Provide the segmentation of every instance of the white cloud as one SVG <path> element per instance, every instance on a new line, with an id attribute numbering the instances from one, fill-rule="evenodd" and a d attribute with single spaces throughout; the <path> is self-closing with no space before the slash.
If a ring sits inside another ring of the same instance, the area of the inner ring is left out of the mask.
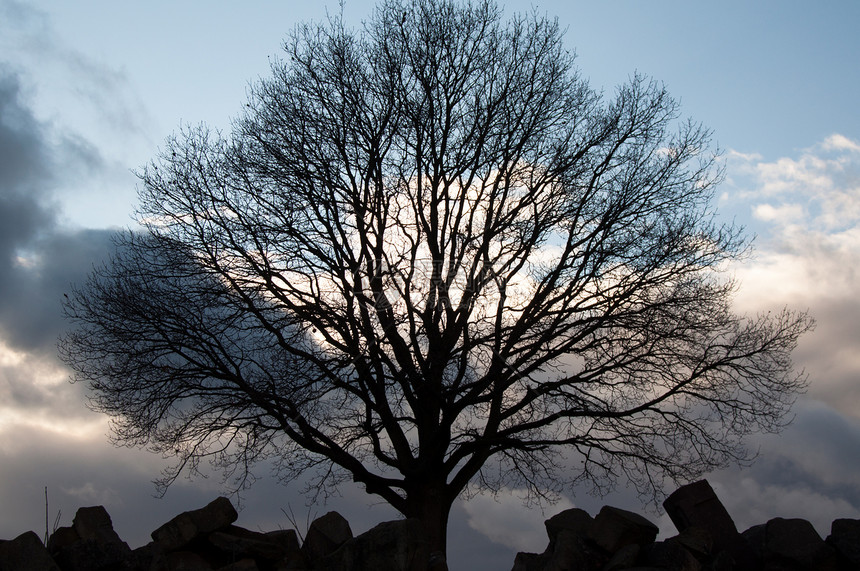
<path id="1" fill-rule="evenodd" d="M 851 140 L 840 134 L 833 134 L 826 139 L 822 145 L 825 150 L 844 150 L 854 152 L 860 152 L 860 143 Z"/>
<path id="2" fill-rule="evenodd" d="M 122 495 L 111 487 L 104 487 L 91 482 L 87 482 L 80 486 L 73 488 L 62 488 L 63 492 L 74 498 L 83 505 L 100 504 L 100 505 L 111 504 L 118 506 L 123 506 Z"/>
<path id="3" fill-rule="evenodd" d="M 810 393 L 849 416 L 860 418 L 860 397 L 855 384 L 860 375 L 860 358 L 855 357 L 860 341 L 860 300 L 856 294 L 860 289 L 860 167 L 860 144 L 841 135 L 832 135 L 822 142 L 801 152 L 798 157 L 785 157 L 765 162 L 761 157 L 736 153 L 730 156 L 731 188 L 727 195 L 747 201 L 758 235 L 754 257 L 739 263 L 733 270 L 741 286 L 735 301 L 738 310 L 749 313 L 788 306 L 800 310 L 808 309 L 818 322 L 817 330 L 803 338 L 795 355 L 798 365 L 806 369 L 811 381 Z"/>
<path id="4" fill-rule="evenodd" d="M 768 203 L 764 203 L 753 206 L 753 216 L 758 219 L 768 222 L 785 222 L 801 218 L 804 214 L 803 207 L 798 204 L 787 204 L 776 207 Z"/>

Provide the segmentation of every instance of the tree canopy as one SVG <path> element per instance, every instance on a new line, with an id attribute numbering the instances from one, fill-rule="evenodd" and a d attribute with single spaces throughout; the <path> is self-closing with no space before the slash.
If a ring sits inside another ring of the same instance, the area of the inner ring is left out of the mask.
<path id="1" fill-rule="evenodd" d="M 73 292 L 66 308 L 75 325 L 61 342 L 61 356 L 91 388 L 93 407 L 112 416 L 115 439 L 179 459 L 163 483 L 209 458 L 244 486 L 258 461 L 271 461 L 284 480 L 313 476 L 308 490 L 321 493 L 349 478 L 424 525 L 435 547 L 443 551 L 451 502 L 469 488 L 518 487 L 542 497 L 585 482 L 601 491 L 621 478 L 645 493 L 658 493 L 666 478 L 682 482 L 724 464 L 749 458 L 742 438 L 754 431 L 778 429 L 806 378 L 793 370 L 790 356 L 799 336 L 813 325 L 807 315 L 787 310 L 750 317 L 732 311 L 733 282 L 725 269 L 750 251 L 743 229 L 721 222 L 711 203 L 722 172 L 707 129 L 681 117 L 678 105 L 661 84 L 636 74 L 610 98 L 593 90 L 577 71 L 557 22 L 534 14 L 505 17 L 490 0 L 460 3 L 441 0 L 384 1 L 360 31 L 351 30 L 338 19 L 297 28 L 268 77 L 252 85 L 248 103 L 227 136 L 204 127 L 181 129 L 140 173 L 139 229 L 119 235 L 116 255 Z"/>

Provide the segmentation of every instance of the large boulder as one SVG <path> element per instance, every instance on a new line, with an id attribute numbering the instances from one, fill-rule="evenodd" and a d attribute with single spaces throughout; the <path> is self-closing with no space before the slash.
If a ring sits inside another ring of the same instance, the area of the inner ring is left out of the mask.
<path id="1" fill-rule="evenodd" d="M 659 531 L 657 526 L 642 516 L 633 512 L 609 506 L 604 506 L 594 519 L 593 524 L 589 527 L 588 534 L 589 539 L 607 553 L 614 553 L 626 545 L 635 544 L 644 547 L 654 542 Z"/>
<path id="2" fill-rule="evenodd" d="M 219 568 L 215 571 L 261 571 L 254 559 L 246 558 Z"/>
<path id="3" fill-rule="evenodd" d="M 39 537 L 33 531 L 28 531 L 11 540 L 0 542 L 0 570 L 5 571 L 60 571 L 60 569 L 52 558 Z"/>
<path id="4" fill-rule="evenodd" d="M 302 569 L 309 566 L 304 554 L 301 550 L 299 539 L 296 531 L 291 529 L 268 532 L 264 534 L 268 540 L 280 546 L 284 554 L 281 560 L 279 569 Z"/>
<path id="5" fill-rule="evenodd" d="M 348 569 L 354 571 L 430 571 L 432 555 L 420 521 L 416 519 L 406 519 L 381 523 L 364 533 L 347 541 L 330 555 L 314 562 L 315 568 L 333 571 Z M 444 560 L 433 562 L 433 567 L 439 571 L 445 569 Z"/>
<path id="6" fill-rule="evenodd" d="M 312 562 L 323 558 L 331 554 L 353 537 L 349 523 L 343 516 L 336 512 L 332 511 L 314 520 L 309 527 L 301 549 L 306 558 Z"/>
<path id="7" fill-rule="evenodd" d="M 839 557 L 834 549 L 825 543 L 809 521 L 801 519 L 793 519 L 775 518 L 762 525 L 754 526 L 742 534 L 761 558 L 764 569 L 780 569 L 822 571 L 836 570 L 841 568 Z"/>
<path id="8" fill-rule="evenodd" d="M 233 561 L 244 559 L 251 559 L 261 562 L 273 563 L 281 560 L 286 556 L 290 546 L 283 541 L 284 537 L 256 532 L 232 525 L 222 530 L 211 533 L 207 538 L 208 545 Z"/>
<path id="9" fill-rule="evenodd" d="M 543 571 L 545 565 L 548 558 L 546 554 L 541 554 L 526 552 L 518 552 L 515 557 L 514 564 L 511 571 Z"/>
<path id="10" fill-rule="evenodd" d="M 830 535 L 826 538 L 826 543 L 834 548 L 845 560 L 856 568 L 860 570 L 860 519 L 837 519 L 832 522 Z"/>
<path id="11" fill-rule="evenodd" d="M 127 560 L 125 566 L 122 567 L 123 571 L 171 571 L 168 566 L 167 555 L 161 547 L 153 541 L 143 546 L 134 549 Z"/>
<path id="12" fill-rule="evenodd" d="M 545 521 L 545 525 L 549 541 L 547 548 L 542 554 L 518 553 L 515 559 L 513 571 L 559 571 L 569 569 L 585 570 L 600 569 L 607 559 L 606 555 L 589 540 L 589 531 L 595 520 L 585 511 L 577 508 L 573 508 L 561 512 Z"/>
<path id="13" fill-rule="evenodd" d="M 679 532 L 683 532 L 688 528 L 694 526 L 708 531 L 712 539 L 714 552 L 729 549 L 737 543 L 739 534 L 733 520 L 717 496 L 707 480 L 702 480 L 681 487 L 674 492 L 664 501 L 663 505 L 670 518 Z"/>
<path id="14" fill-rule="evenodd" d="M 111 571 L 129 558 L 132 550 L 118 535 L 113 528 L 111 518 L 103 506 L 94 506 L 78 508 L 71 528 L 59 528 L 50 538 L 48 544 L 50 553 L 64 571 Z"/>
<path id="15" fill-rule="evenodd" d="M 225 528 L 238 519 L 238 514 L 228 498 L 220 497 L 200 509 L 181 513 L 151 533 L 152 539 L 166 551 L 173 551 L 181 549 L 193 541 L 215 531 Z"/>
<path id="16" fill-rule="evenodd" d="M 713 550 L 713 539 L 710 533 L 706 529 L 696 526 L 692 526 L 685 529 L 677 535 L 666 540 L 667 543 L 676 543 L 680 545 L 701 561 L 709 560 Z"/>
<path id="17" fill-rule="evenodd" d="M 572 508 L 563 511 L 553 516 L 544 522 L 549 540 L 549 551 L 554 550 L 559 534 L 564 531 L 570 534 L 585 536 L 589 528 L 593 523 L 594 519 L 584 510 L 577 508 Z"/>
<path id="18" fill-rule="evenodd" d="M 645 560 L 648 565 L 668 571 L 701 571 L 702 565 L 682 544 L 676 541 L 655 542 L 647 551 Z"/>
<path id="19" fill-rule="evenodd" d="M 629 569 L 634 567 L 639 559 L 641 548 L 635 544 L 629 544 L 614 553 L 602 569 L 602 571 L 620 571 Z"/>
<path id="20" fill-rule="evenodd" d="M 171 552 L 165 556 L 168 571 L 215 571 L 216 568 L 205 558 L 201 555 L 192 551 L 179 550 Z"/>

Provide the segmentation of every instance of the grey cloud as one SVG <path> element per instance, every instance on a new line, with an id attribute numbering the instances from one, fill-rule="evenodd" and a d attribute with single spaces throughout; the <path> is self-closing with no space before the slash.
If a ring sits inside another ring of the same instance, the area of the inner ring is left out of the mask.
<path id="1" fill-rule="evenodd" d="M 774 517 L 798 517 L 810 520 L 822 535 L 827 535 L 832 520 L 843 517 L 860 518 L 860 481 L 856 478 L 860 470 L 860 422 L 846 417 L 823 403 L 809 399 L 801 402 L 796 408 L 797 415 L 794 423 L 781 434 L 760 436 L 757 440 L 760 447 L 760 457 L 751 467 L 727 469 L 713 474 L 709 477 L 727 508 L 741 529 L 766 521 Z"/>
<path id="2" fill-rule="evenodd" d="M 860 379 L 860 353 L 857 349 L 860 344 L 860 301 L 854 296 L 842 299 L 828 299 L 820 296 L 816 299 L 809 299 L 811 310 L 818 323 L 816 331 L 801 342 L 795 354 L 795 359 L 799 366 L 804 368 L 810 377 L 810 395 L 826 403 L 843 414 L 856 420 L 860 420 L 860 391 L 858 391 L 858 379 Z"/>
<path id="3" fill-rule="evenodd" d="M 56 351 L 56 340 L 67 325 L 62 316 L 62 301 L 72 284 L 79 284 L 85 280 L 95 264 L 106 258 L 113 249 L 111 230 L 55 231 L 37 243 L 37 248 L 31 265 L 13 267 L 7 279 L 6 292 L 0 305 L 0 329 L 6 342 L 14 347 L 53 355 Z"/>
<path id="4" fill-rule="evenodd" d="M 17 348 L 52 352 L 61 327 L 60 308 L 61 295 L 71 282 L 81 280 L 93 265 L 109 248 L 109 231 L 59 231 L 56 210 L 52 203 L 53 193 L 63 179 L 78 178 L 101 167 L 101 161 L 97 151 L 80 138 L 55 132 L 50 126 L 38 121 L 23 99 L 20 79 L 0 67 L 0 329 L 6 342 Z"/>
<path id="5" fill-rule="evenodd" d="M 21 87 L 17 76 L 11 75 L 0 69 L 0 257 L 0 286 L 4 285 L 2 275 L 9 275 L 17 248 L 27 244 L 45 227 L 53 220 L 52 212 L 41 203 L 51 180 L 51 156 L 44 129 L 21 100 Z"/>

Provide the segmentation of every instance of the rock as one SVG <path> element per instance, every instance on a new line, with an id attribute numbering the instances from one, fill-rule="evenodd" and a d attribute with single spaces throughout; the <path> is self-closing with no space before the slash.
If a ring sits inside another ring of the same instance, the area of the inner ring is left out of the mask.
<path id="1" fill-rule="evenodd" d="M 253 559 L 247 558 L 225 566 L 218 568 L 217 571 L 259 571 L 257 564 Z"/>
<path id="2" fill-rule="evenodd" d="M 7 571 L 61 571 L 51 556 L 39 537 L 33 531 L 28 531 L 9 541 L 0 542 L 0 570 Z"/>
<path id="3" fill-rule="evenodd" d="M 312 522 L 307 531 L 304 543 L 301 549 L 306 558 L 312 562 L 331 554 L 349 540 L 353 538 L 351 529 L 347 520 L 337 512 L 329 512 Z"/>
<path id="4" fill-rule="evenodd" d="M 231 525 L 222 530 L 211 533 L 207 539 L 208 543 L 217 550 L 228 556 L 234 561 L 240 559 L 247 558 L 260 561 L 273 562 L 283 559 L 287 553 L 287 546 L 281 543 L 277 539 L 258 532 L 254 532 L 240 527 Z"/>
<path id="5" fill-rule="evenodd" d="M 167 551 L 177 550 L 187 545 L 194 540 L 204 535 L 227 527 L 238 519 L 238 515 L 228 498 L 220 497 L 200 509 L 182 513 L 152 532 L 152 539 L 163 547 Z"/>
<path id="6" fill-rule="evenodd" d="M 738 571 L 744 568 L 736 564 L 734 558 L 726 551 L 721 551 L 711 558 L 704 566 L 703 571 Z M 752 567 L 749 569 L 758 569 L 758 567 Z"/>
<path id="7" fill-rule="evenodd" d="M 103 506 L 92 506 L 78 509 L 74 518 L 72 528 L 59 528 L 49 540 L 50 551 L 58 565 L 65 571 L 111 571 L 130 558 L 131 550 L 113 529 L 111 518 Z"/>
<path id="8" fill-rule="evenodd" d="M 92 540 L 102 544 L 113 543 L 124 543 L 113 529 L 111 519 L 107 511 L 103 506 L 95 506 L 91 507 L 83 507 L 78 509 L 74 518 L 72 527 L 82 540 Z"/>
<path id="9" fill-rule="evenodd" d="M 315 569 L 327 569 L 333 571 L 348 569 L 355 571 L 374 571 L 383 569 L 387 571 L 429 571 L 431 562 L 430 546 L 424 535 L 421 523 L 416 519 L 407 519 L 381 523 L 364 533 L 347 541 L 331 555 L 315 561 Z M 441 553 L 437 553 L 433 564 L 436 570 L 441 571 L 448 568 Z"/>
<path id="10" fill-rule="evenodd" d="M 802 519 L 793 519 L 773 518 L 765 524 L 748 529 L 743 535 L 760 557 L 765 569 L 790 569 L 823 571 L 840 569 L 840 561 L 835 549 L 825 543 L 810 523 Z"/>
<path id="11" fill-rule="evenodd" d="M 122 569 L 134 571 L 169 571 L 166 554 L 159 544 L 151 542 L 143 546 L 133 550 Z"/>
<path id="12" fill-rule="evenodd" d="M 628 569 L 634 567 L 637 561 L 641 548 L 635 544 L 630 544 L 623 547 L 613 554 L 608 563 L 603 567 L 602 571 L 618 571 Z"/>
<path id="13" fill-rule="evenodd" d="M 675 536 L 666 540 L 667 543 L 670 542 L 678 543 L 693 555 L 700 561 L 708 560 L 713 550 L 713 539 L 710 533 L 706 529 L 696 526 L 690 526 Z"/>
<path id="14" fill-rule="evenodd" d="M 701 563 L 686 549 L 678 542 L 667 542 L 662 542 L 654 543 L 650 548 L 645 559 L 649 565 L 663 569 L 667 571 L 701 571 L 702 567 Z"/>
<path id="15" fill-rule="evenodd" d="M 66 548 L 79 541 L 80 541 L 80 537 L 73 527 L 59 527 L 53 532 L 49 538 L 47 546 L 49 552 L 53 557 L 64 548 Z"/>
<path id="16" fill-rule="evenodd" d="M 518 552 L 515 557 L 514 565 L 511 571 L 542 571 L 546 562 L 547 556 L 541 554 L 522 552 Z"/>
<path id="17" fill-rule="evenodd" d="M 553 551 L 546 550 L 546 562 L 542 570 L 547 571 L 566 571 L 572 569 L 579 571 L 599 571 L 608 559 L 607 555 L 587 540 L 586 536 L 571 529 L 563 529 L 557 534 Z"/>
<path id="18" fill-rule="evenodd" d="M 592 524 L 594 520 L 586 511 L 576 508 L 573 508 L 563 511 L 545 521 L 545 525 L 550 544 L 548 548 L 551 552 L 554 548 L 558 534 L 563 530 L 567 530 L 578 535 L 586 535 L 589 528 Z"/>
<path id="19" fill-rule="evenodd" d="M 292 529 L 285 530 L 280 530 L 269 532 L 263 534 L 268 540 L 281 546 L 285 552 L 297 551 L 300 549 L 300 545 L 296 531 Z"/>
<path id="20" fill-rule="evenodd" d="M 191 551 L 173 551 L 166 555 L 167 568 L 171 571 L 214 571 L 215 568 L 202 556 Z"/>
<path id="21" fill-rule="evenodd" d="M 826 538 L 826 543 L 831 546 L 849 563 L 860 569 L 860 520 L 856 519 L 835 519 L 831 525 L 831 534 Z"/>
<path id="22" fill-rule="evenodd" d="M 671 494 L 662 504 L 678 531 L 682 532 L 689 527 L 694 526 L 707 530 L 710 534 L 713 542 L 713 548 L 715 552 L 732 548 L 737 543 L 738 531 L 732 518 L 718 498 L 707 480 L 702 480 L 681 487 Z"/>
<path id="23" fill-rule="evenodd" d="M 288 569 L 301 569 L 309 566 L 307 559 L 301 550 L 299 540 L 296 531 L 292 529 L 269 532 L 264 534 L 269 540 L 280 546 L 284 553 L 280 562 L 281 568 Z"/>
<path id="24" fill-rule="evenodd" d="M 653 543 L 659 530 L 657 526 L 645 518 L 635 513 L 605 505 L 597 515 L 588 531 L 588 538 L 607 553 L 614 553 L 626 545 L 633 544 L 643 547 Z"/>
<path id="25" fill-rule="evenodd" d="M 427 571 L 448 571 L 447 561 L 445 555 L 441 552 L 438 551 L 430 553 L 429 557 L 429 561 Z"/>

